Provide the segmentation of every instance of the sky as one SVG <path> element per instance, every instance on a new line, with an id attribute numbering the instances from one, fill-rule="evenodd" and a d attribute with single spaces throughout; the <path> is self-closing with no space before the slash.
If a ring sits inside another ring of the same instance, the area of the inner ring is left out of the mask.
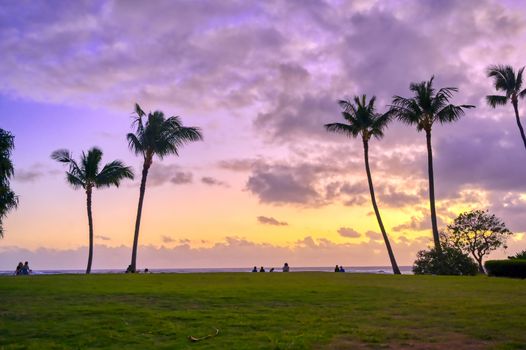
<path id="1" fill-rule="evenodd" d="M 376 95 L 379 112 L 386 109 L 393 95 L 410 96 L 409 84 L 435 77 L 436 87 L 453 86 L 460 88 L 452 102 L 477 105 L 457 123 L 433 127 L 433 145 L 438 216 L 441 229 L 463 210 L 486 209 L 503 219 L 514 234 L 506 250 L 491 255 L 500 258 L 526 248 L 524 213 L 526 209 L 526 158 L 511 106 L 490 109 L 483 98 L 494 92 L 484 70 L 492 64 L 526 65 L 526 3 L 519 1 L 467 0 L 418 1 L 330 0 L 280 1 L 4 1 L 0 5 L 0 127 L 15 134 L 13 189 L 20 195 L 20 207 L 5 220 L 5 237 L 0 240 L 0 269 L 14 269 L 18 261 L 29 260 L 34 269 L 82 268 L 86 265 L 88 234 L 84 192 L 67 186 L 63 166 L 49 158 L 54 149 L 67 148 L 78 158 L 81 152 L 97 145 L 104 151 L 103 163 L 118 159 L 135 168 L 136 178 L 116 188 L 96 190 L 93 197 L 95 236 L 94 268 L 123 268 L 129 264 L 139 189 L 141 159 L 129 151 L 125 137 L 130 130 L 135 102 L 146 111 L 162 110 L 167 115 L 179 115 L 185 125 L 201 127 L 205 141 L 186 145 L 177 156 L 155 159 L 148 180 L 139 241 L 138 268 L 281 266 L 286 260 L 291 266 L 390 265 L 370 202 L 364 168 L 362 142 L 326 132 L 322 125 L 342 119 L 336 101 L 359 94 Z M 370 161 L 380 209 L 399 265 L 411 265 L 417 252 L 431 244 L 425 136 L 414 128 L 393 121 L 382 140 L 370 141 Z"/>

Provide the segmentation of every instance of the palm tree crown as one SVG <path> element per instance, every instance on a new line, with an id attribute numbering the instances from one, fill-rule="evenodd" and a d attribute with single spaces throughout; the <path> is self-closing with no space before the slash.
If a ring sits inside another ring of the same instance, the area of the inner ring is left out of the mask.
<path id="1" fill-rule="evenodd" d="M 10 189 L 10 179 L 14 174 L 14 169 L 11 157 L 11 153 L 14 148 L 14 138 L 12 134 L 0 128 L 0 238 L 2 238 L 4 233 L 3 228 L 2 221 L 9 211 L 16 208 L 18 205 L 18 196 Z"/>
<path id="2" fill-rule="evenodd" d="M 343 118 L 349 123 L 335 123 L 325 124 L 326 131 L 338 133 L 354 138 L 361 135 L 364 141 L 368 141 L 372 136 L 380 140 L 384 135 L 383 131 L 390 119 L 388 113 L 384 114 L 376 113 L 374 104 L 375 104 L 376 97 L 373 96 L 367 104 L 366 95 L 362 95 L 361 98 L 357 96 L 354 97 L 353 102 L 349 100 L 341 100 L 337 102 L 343 109 L 342 114 Z"/>
<path id="3" fill-rule="evenodd" d="M 489 78 L 493 78 L 493 82 L 494 86 L 497 91 L 502 91 L 505 95 L 490 95 L 486 96 L 487 103 L 494 108 L 499 105 L 505 105 L 509 100 L 516 101 L 520 98 L 524 98 L 526 95 L 526 88 L 521 90 L 523 82 L 523 72 L 526 67 L 522 67 L 516 74 L 512 66 L 506 65 L 496 65 L 488 67 L 487 71 L 487 75 Z"/>
<path id="4" fill-rule="evenodd" d="M 518 102 L 519 98 L 523 99 L 526 95 L 526 88 L 522 90 L 524 66 L 518 70 L 517 74 L 515 74 L 514 69 L 508 65 L 498 65 L 494 66 L 490 66 L 487 71 L 488 78 L 493 78 L 494 87 L 498 91 L 502 91 L 505 95 L 490 95 L 486 96 L 487 103 L 494 108 L 499 105 L 506 105 L 510 99 L 514 109 L 517 125 L 519 129 L 524 146 L 526 149 L 526 134 L 521 123 L 519 113 Z"/>
<path id="5" fill-rule="evenodd" d="M 458 92 L 458 89 L 454 87 L 446 87 L 435 91 L 433 85 L 434 75 L 429 81 L 425 81 L 418 83 L 411 83 L 409 88 L 415 95 L 410 98 L 406 98 L 399 96 L 394 96 L 392 105 L 389 113 L 396 117 L 401 121 L 410 125 L 416 125 L 418 131 L 424 130 L 429 132 L 436 121 L 442 124 L 456 121 L 462 117 L 466 111 L 463 110 L 476 107 L 472 105 L 455 105 L 448 103 L 452 97 L 454 92 Z"/>
<path id="6" fill-rule="evenodd" d="M 148 114 L 146 122 L 142 119 L 147 115 L 137 103 L 135 106 L 136 117 L 133 124 L 136 125 L 136 132 L 127 134 L 127 139 L 131 150 L 137 155 L 141 155 L 146 159 L 152 160 L 153 155 L 157 155 L 161 159 L 165 156 L 171 154 L 178 155 L 178 148 L 189 142 L 202 140 L 202 136 L 199 128 L 195 127 L 184 127 L 178 115 L 166 118 L 163 112 L 157 111 Z"/>
<path id="7" fill-rule="evenodd" d="M 71 152 L 65 149 L 58 150 L 52 153 L 51 158 L 60 162 L 69 164 L 69 169 L 66 173 L 68 183 L 75 188 L 81 188 L 85 189 L 107 187 L 114 186 L 118 187 L 121 181 L 125 178 L 133 179 L 134 175 L 132 169 L 124 165 L 122 161 L 116 160 L 107 164 L 99 171 L 103 152 L 94 146 L 87 154 L 83 152 L 79 164 L 72 157 Z"/>

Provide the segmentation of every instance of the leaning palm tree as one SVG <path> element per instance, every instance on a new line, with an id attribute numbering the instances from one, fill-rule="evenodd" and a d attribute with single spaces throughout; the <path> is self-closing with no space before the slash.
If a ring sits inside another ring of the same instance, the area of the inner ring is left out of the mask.
<path id="1" fill-rule="evenodd" d="M 371 137 L 380 139 L 384 136 L 383 132 L 389 121 L 389 114 L 379 114 L 375 112 L 375 103 L 376 97 L 373 96 L 367 104 L 366 95 L 362 95 L 361 100 L 359 96 L 354 97 L 354 102 L 346 100 L 341 100 L 338 102 L 343 110 L 342 115 L 347 123 L 332 123 L 324 125 L 327 131 L 332 132 L 339 133 L 349 137 L 354 138 L 361 136 L 364 149 L 365 168 L 367 176 L 371 199 L 376 216 L 388 253 L 394 274 L 401 274 L 400 270 L 398 266 L 393 252 L 377 206 L 368 157 L 368 144 Z"/>
<path id="2" fill-rule="evenodd" d="M 11 154 L 14 148 L 14 137 L 11 133 L 0 128 L 0 238 L 2 238 L 4 233 L 3 226 L 3 220 L 7 215 L 10 210 L 15 209 L 18 205 L 18 197 L 12 190 L 10 186 L 10 180 L 14 173 L 14 167 L 11 158 Z"/>
<path id="3" fill-rule="evenodd" d="M 409 90 L 415 94 L 409 98 L 394 96 L 392 104 L 389 113 L 396 117 L 401 121 L 407 124 L 416 126 L 418 132 L 424 130 L 426 134 L 427 145 L 428 165 L 429 193 L 432 229 L 435 248 L 438 253 L 441 254 L 441 249 L 435 204 L 434 179 L 432 153 L 431 134 L 432 128 L 435 122 L 442 124 L 453 122 L 461 118 L 467 109 L 476 107 L 472 105 L 454 105 L 449 103 L 453 95 L 458 89 L 454 87 L 450 87 L 442 88 L 435 92 L 433 85 L 434 76 L 429 81 L 425 81 L 418 83 L 411 83 Z"/>
<path id="4" fill-rule="evenodd" d="M 524 67 L 518 70 L 516 75 L 512 66 L 496 65 L 494 66 L 490 66 L 487 70 L 487 74 L 489 78 L 493 78 L 493 85 L 497 91 L 502 91 L 505 95 L 490 95 L 486 96 L 487 103 L 494 108 L 499 105 L 504 105 L 510 101 L 513 106 L 517 124 L 525 147 L 526 149 L 526 136 L 519 117 L 518 102 L 519 98 L 524 98 L 526 95 L 526 88 L 522 90 L 523 76 Z"/>
<path id="5" fill-rule="evenodd" d="M 200 129 L 196 127 L 184 127 L 179 117 L 175 116 L 165 118 L 164 112 L 156 111 L 147 115 L 137 103 L 135 106 L 135 115 L 133 125 L 135 125 L 135 133 L 131 133 L 127 134 L 127 138 L 130 149 L 136 154 L 143 158 L 143 164 L 139 198 L 135 228 L 131 262 L 129 268 L 130 272 L 135 272 L 137 255 L 138 243 L 142 211 L 148 173 L 153 161 L 155 155 L 161 160 L 166 156 L 172 154 L 178 156 L 178 149 L 189 142 L 202 140 L 202 135 Z M 142 120 L 146 117 L 146 121 Z"/>
<path id="6" fill-rule="evenodd" d="M 93 255 L 93 238 L 92 201 L 92 194 L 93 188 L 97 188 L 114 186 L 118 187 L 122 179 L 126 178 L 133 179 L 134 175 L 132 169 L 126 166 L 120 160 L 115 160 L 107 164 L 99 171 L 100 164 L 103 152 L 94 146 L 87 154 L 83 152 L 79 164 L 72 157 L 71 152 L 65 149 L 58 150 L 52 153 L 51 158 L 57 161 L 68 164 L 69 168 L 66 174 L 67 182 L 75 189 L 80 188 L 84 189 L 86 193 L 88 223 L 89 231 L 89 250 L 86 274 L 90 274 Z"/>

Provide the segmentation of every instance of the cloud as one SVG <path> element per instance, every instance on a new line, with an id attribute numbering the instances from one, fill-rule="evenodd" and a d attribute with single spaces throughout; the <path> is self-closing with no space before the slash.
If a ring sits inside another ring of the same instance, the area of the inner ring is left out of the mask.
<path id="1" fill-rule="evenodd" d="M 172 238 L 172 237 L 166 235 L 162 235 L 161 238 L 163 243 L 172 243 L 177 241 L 177 240 Z"/>
<path id="2" fill-rule="evenodd" d="M 215 178 L 208 176 L 206 176 L 201 178 L 201 182 L 206 185 L 213 186 L 229 187 L 228 184 Z"/>
<path id="3" fill-rule="evenodd" d="M 272 217 L 260 216 L 258 216 L 257 219 L 259 223 L 277 226 L 287 226 L 288 224 L 288 223 L 283 221 L 279 221 L 276 219 Z"/>
<path id="4" fill-rule="evenodd" d="M 154 186 L 161 186 L 167 183 L 170 183 L 176 185 L 190 184 L 193 180 L 193 174 L 190 172 L 181 171 L 180 167 L 176 165 L 165 165 L 159 162 L 153 164 L 148 175 L 148 185 L 153 187 Z"/>
<path id="5" fill-rule="evenodd" d="M 103 235 L 95 235 L 95 238 L 105 241 L 107 241 L 111 240 L 111 238 Z"/>
<path id="6" fill-rule="evenodd" d="M 45 172 L 44 172 L 39 169 L 31 170 L 26 170 L 20 169 L 15 172 L 14 180 L 18 182 L 29 183 L 33 182 L 37 180 L 45 175 Z"/>
<path id="7" fill-rule="evenodd" d="M 337 231 L 341 236 L 349 238 L 356 238 L 361 237 L 361 234 L 352 228 L 342 227 L 337 230 Z"/>

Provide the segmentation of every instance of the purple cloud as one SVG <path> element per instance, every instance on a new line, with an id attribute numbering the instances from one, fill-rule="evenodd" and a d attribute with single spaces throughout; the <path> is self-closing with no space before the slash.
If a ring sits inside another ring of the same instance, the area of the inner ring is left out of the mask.
<path id="1" fill-rule="evenodd" d="M 271 225 L 276 226 L 287 226 L 288 224 L 288 223 L 283 221 L 279 221 L 276 219 L 272 217 L 260 216 L 258 216 L 257 219 L 259 223 Z"/>

